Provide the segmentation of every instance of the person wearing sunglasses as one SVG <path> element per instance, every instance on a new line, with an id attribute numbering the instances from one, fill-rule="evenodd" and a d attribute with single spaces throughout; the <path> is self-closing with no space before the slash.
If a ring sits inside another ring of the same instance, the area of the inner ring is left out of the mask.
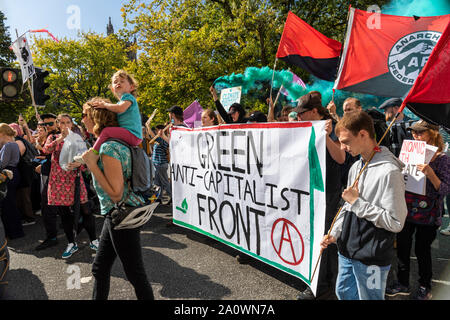
<path id="1" fill-rule="evenodd" d="M 38 251 L 57 245 L 57 213 L 48 206 L 48 197 L 47 193 L 48 189 L 48 177 L 50 173 L 51 165 L 51 159 L 52 153 L 46 153 L 42 151 L 46 161 L 43 164 L 36 167 L 36 172 L 41 175 L 42 192 L 41 193 L 41 211 L 46 232 L 46 239 L 34 249 Z M 45 126 L 47 133 L 47 138 L 43 147 L 52 143 L 56 139 L 59 132 L 56 114 L 48 113 L 40 116 L 42 125 Z"/>

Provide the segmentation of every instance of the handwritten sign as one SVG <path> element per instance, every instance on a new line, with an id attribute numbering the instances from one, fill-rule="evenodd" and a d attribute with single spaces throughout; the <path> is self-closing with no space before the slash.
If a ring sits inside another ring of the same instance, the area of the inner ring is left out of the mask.
<path id="1" fill-rule="evenodd" d="M 234 124 L 212 127 L 191 129 L 179 127 L 173 129 L 170 143 L 171 165 L 170 169 L 173 188 L 173 215 L 174 223 L 206 235 L 303 280 L 315 293 L 317 285 L 317 276 L 311 281 L 312 272 L 320 252 L 320 241 L 324 233 L 325 202 L 325 138 L 324 121 L 309 122 Z"/>
<path id="2" fill-rule="evenodd" d="M 417 168 L 417 164 L 424 164 L 426 155 L 427 146 L 426 142 L 422 141 L 414 140 L 404 140 L 401 151 L 399 155 L 399 159 L 406 165 L 403 169 L 403 173 L 406 185 L 406 191 L 407 191 L 423 195 L 425 195 L 426 179 L 425 175 Z"/>
<path id="3" fill-rule="evenodd" d="M 227 112 L 228 111 L 230 106 L 234 103 L 240 103 L 241 97 L 241 86 L 237 87 L 222 89 L 220 95 L 220 102 Z"/>

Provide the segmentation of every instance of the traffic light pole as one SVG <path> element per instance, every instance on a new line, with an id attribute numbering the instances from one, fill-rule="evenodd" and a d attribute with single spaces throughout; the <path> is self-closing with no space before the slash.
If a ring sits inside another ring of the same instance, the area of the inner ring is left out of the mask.
<path id="1" fill-rule="evenodd" d="M 38 121 L 39 123 L 41 120 L 39 114 L 37 110 L 37 108 L 34 97 L 33 89 L 29 79 L 27 79 L 28 88 L 29 88 L 32 101 L 32 104 L 35 110 L 35 114 L 36 118 Z"/>

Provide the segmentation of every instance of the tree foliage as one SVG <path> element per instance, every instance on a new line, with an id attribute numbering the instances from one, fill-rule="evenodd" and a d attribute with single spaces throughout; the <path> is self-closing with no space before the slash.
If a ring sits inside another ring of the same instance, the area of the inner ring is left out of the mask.
<path id="1" fill-rule="evenodd" d="M 186 107 L 196 98 L 203 107 L 213 106 L 209 89 L 215 79 L 222 75 L 243 72 L 247 66 L 262 66 L 268 64 L 276 49 L 273 40 L 282 27 L 277 29 L 277 14 L 265 1 L 247 1 L 232 3 L 225 1 L 210 1 L 180 0 L 162 1 L 157 0 L 146 3 L 131 0 L 123 9 L 126 22 L 131 28 L 131 34 L 137 34 L 140 52 L 136 73 L 141 83 L 140 98 L 144 105 L 150 108 L 157 108 L 164 113 L 166 109 L 175 104 Z"/>
<path id="2" fill-rule="evenodd" d="M 0 11 L 0 66 L 11 66 L 13 61 L 15 60 L 15 56 L 13 52 L 9 48 L 11 44 L 11 39 L 9 31 L 9 27 L 6 26 L 5 23 L 6 18 L 4 14 Z"/>
<path id="3" fill-rule="evenodd" d="M 209 90 L 214 80 L 221 76 L 244 72 L 247 67 L 273 67 L 276 53 L 288 12 L 291 11 L 325 35 L 342 42 L 345 35 L 349 5 L 364 10 L 375 4 L 381 7 L 388 0 L 322 0 L 158 0 L 128 0 L 122 7 L 125 29 L 107 37 L 91 33 L 82 34 L 79 40 L 61 40 L 60 44 L 50 40 L 36 39 L 33 49 L 35 65 L 49 70 L 50 97 L 44 112 L 70 112 L 78 117 L 85 101 L 94 96 L 108 97 L 114 100 L 108 87 L 112 75 L 118 68 L 124 68 L 134 75 L 139 82 L 138 102 L 143 115 L 149 115 L 156 107 L 159 111 L 155 117 L 154 124 L 168 121 L 166 109 L 176 104 L 184 108 L 197 99 L 204 108 L 214 107 Z M 267 111 L 265 100 L 270 93 L 270 84 L 264 84 L 262 89 L 242 96 L 242 104 L 249 110 L 257 109 Z M 298 67 L 286 65 L 283 61 L 278 61 L 277 70 L 290 68 L 307 83 L 310 75 Z M 130 49 L 137 50 L 139 58 L 135 61 L 127 59 L 127 53 Z M 137 45 L 127 49 L 126 39 L 137 38 Z M 32 114 L 31 109 L 22 102 L 21 108 Z"/>
<path id="4" fill-rule="evenodd" d="M 34 45 L 32 49 L 34 62 L 35 65 L 49 71 L 50 75 L 46 79 L 50 86 L 45 92 L 51 97 L 47 102 L 44 111 L 57 113 L 68 112 L 79 118 L 82 110 L 82 105 L 89 99 L 96 96 L 109 98 L 114 101 L 114 98 L 109 88 L 111 78 L 115 71 L 126 67 L 128 63 L 126 43 L 115 34 L 107 36 L 91 33 L 82 33 L 79 40 L 62 39 L 58 42 L 48 39 L 35 39 Z"/>
<path id="5" fill-rule="evenodd" d="M 275 56 L 288 12 L 291 11 L 324 34 L 339 41 L 344 40 L 349 1 L 339 0 L 314 1 L 300 0 L 171 0 L 167 1 L 157 0 L 130 0 L 122 8 L 125 24 L 128 28 L 128 34 L 137 36 L 140 55 L 135 70 L 141 83 L 140 98 L 146 108 L 164 110 L 175 104 L 185 107 L 197 98 L 203 107 L 214 107 L 208 90 L 214 80 L 221 76 L 233 73 L 242 73 L 246 67 L 253 67 L 273 66 Z M 265 99 L 269 94 L 270 86 L 266 85 L 259 94 L 253 93 L 242 97 L 242 104 L 248 108 L 264 110 Z M 353 7 L 367 9 L 370 5 L 377 4 L 381 7 L 386 1 L 358 0 L 352 2 Z M 308 80 L 309 76 L 304 70 L 288 65 L 280 61 L 277 68 L 287 69 L 289 67 L 304 80 Z"/>

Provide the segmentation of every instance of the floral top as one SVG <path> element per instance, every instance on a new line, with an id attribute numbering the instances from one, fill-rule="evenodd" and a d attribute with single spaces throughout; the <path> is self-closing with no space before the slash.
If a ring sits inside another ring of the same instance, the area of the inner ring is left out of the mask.
<path id="1" fill-rule="evenodd" d="M 120 161 L 122 166 L 122 174 L 124 178 L 124 192 L 121 200 L 126 199 L 129 193 L 128 180 L 131 176 L 132 171 L 131 162 L 131 154 L 127 146 L 115 141 L 107 141 L 101 145 L 99 153 L 102 155 L 107 155 Z M 93 184 L 100 202 L 101 214 L 105 215 L 114 207 L 115 203 L 111 200 L 109 196 L 100 186 L 93 175 Z M 144 202 L 143 198 L 132 193 L 125 203 L 131 206 L 137 206 Z M 103 165 L 100 157 L 98 164 L 100 169 L 103 171 Z"/>
<path id="2" fill-rule="evenodd" d="M 43 149 L 45 154 L 52 154 L 51 159 L 51 168 L 48 183 L 48 204 L 55 206 L 71 206 L 74 204 L 75 192 L 75 182 L 78 170 L 68 171 L 63 170 L 59 164 L 59 158 L 64 142 L 59 143 L 56 140 L 52 141 L 49 137 Z M 84 204 L 88 201 L 87 190 L 82 176 L 80 173 L 80 203 Z M 79 170 L 84 171 L 85 170 L 84 165 Z"/>

